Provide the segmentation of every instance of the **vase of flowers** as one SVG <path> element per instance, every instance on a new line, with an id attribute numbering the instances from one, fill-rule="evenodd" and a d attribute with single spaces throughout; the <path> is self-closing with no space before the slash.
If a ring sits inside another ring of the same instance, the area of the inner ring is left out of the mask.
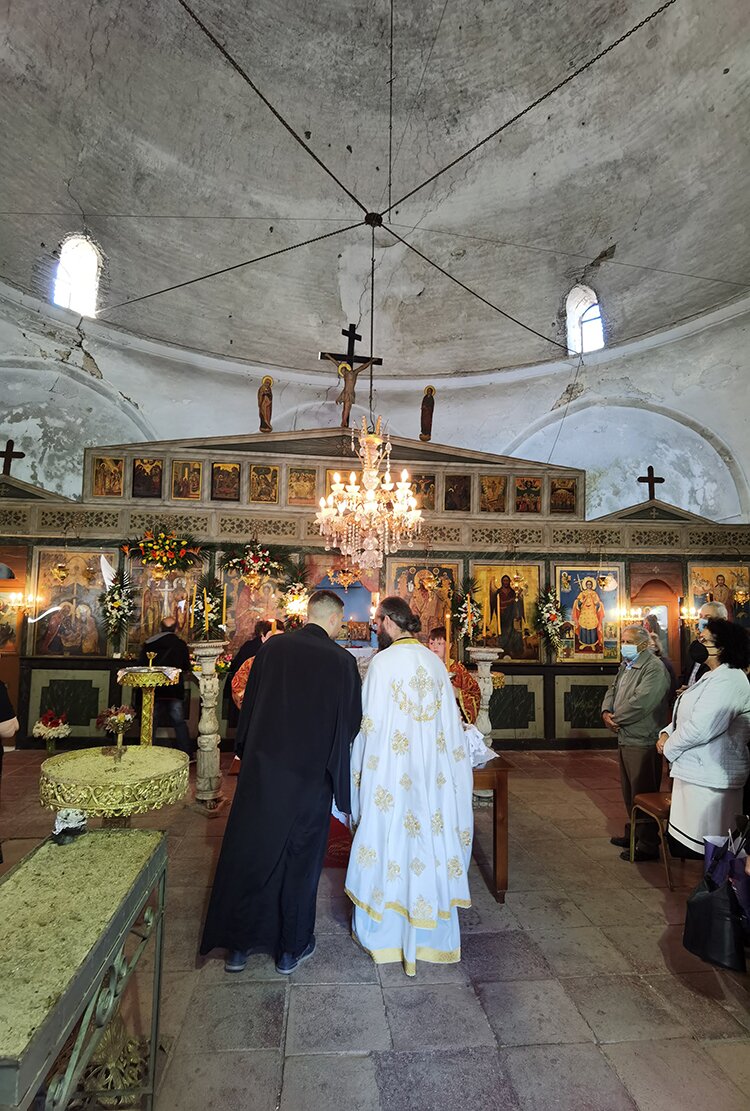
<path id="1" fill-rule="evenodd" d="M 289 629 L 293 629 L 299 627 L 305 623 L 309 598 L 309 592 L 302 581 L 291 583 L 285 591 L 281 593 L 278 599 L 279 604 L 285 616 L 285 620 Z"/>
<path id="2" fill-rule="evenodd" d="M 55 741 L 70 736 L 71 729 L 65 712 L 58 715 L 51 709 L 45 712 L 36 722 L 33 727 L 32 733 L 34 737 L 44 739 L 48 753 L 52 755 L 55 751 Z"/>
<path id="3" fill-rule="evenodd" d="M 110 586 L 99 595 L 98 603 L 105 625 L 108 637 L 112 643 L 115 656 L 119 655 L 123 639 L 135 614 L 135 601 L 129 576 L 125 570 L 116 574 Z"/>
<path id="4" fill-rule="evenodd" d="M 549 587 L 541 593 L 538 605 L 538 621 L 540 630 L 546 638 L 552 652 L 556 657 L 560 655 L 562 647 L 561 631 L 564 621 L 559 599 L 554 588 Z"/>
<path id="5" fill-rule="evenodd" d="M 221 566 L 223 570 L 236 573 L 245 584 L 253 589 L 257 589 L 265 580 L 278 576 L 282 571 L 282 562 L 275 558 L 271 549 L 254 540 L 246 545 L 232 545 L 223 552 L 221 559 Z"/>
<path id="6" fill-rule="evenodd" d="M 185 533 L 178 533 L 165 527 L 150 530 L 145 530 L 143 536 L 122 545 L 122 550 L 129 559 L 139 562 L 146 567 L 153 578 L 159 580 L 173 574 L 186 571 L 200 563 L 202 558 L 200 545 Z"/>
<path id="7" fill-rule="evenodd" d="M 96 722 L 97 727 L 107 733 L 116 735 L 117 741 L 116 747 L 107 746 L 102 749 L 103 754 L 115 756 L 116 761 L 122 759 L 123 751 L 123 735 L 134 722 L 136 717 L 134 708 L 128 704 L 121 706 L 112 706 L 107 708 L 98 715 Z"/>

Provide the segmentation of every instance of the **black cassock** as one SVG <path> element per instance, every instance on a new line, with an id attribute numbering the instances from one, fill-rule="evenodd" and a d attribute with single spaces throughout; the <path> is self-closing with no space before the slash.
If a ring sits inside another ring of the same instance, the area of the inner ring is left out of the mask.
<path id="1" fill-rule="evenodd" d="M 216 947 L 298 955 L 306 948 L 314 928 L 316 895 L 329 832 L 332 795 L 341 811 L 350 813 L 350 746 L 359 729 L 361 718 L 361 682 L 354 657 L 332 641 L 321 627 L 311 625 L 269 639 L 259 650 L 248 680 L 237 732 L 237 751 L 243 757 L 235 797 L 227 824 L 210 900 L 200 949 L 204 954 Z"/>

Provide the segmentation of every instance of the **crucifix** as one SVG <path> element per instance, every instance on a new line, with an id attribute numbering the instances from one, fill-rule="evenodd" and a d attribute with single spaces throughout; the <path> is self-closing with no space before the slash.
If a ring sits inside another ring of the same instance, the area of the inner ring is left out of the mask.
<path id="1" fill-rule="evenodd" d="M 639 476 L 637 480 L 640 483 L 648 483 L 649 495 L 649 500 L 653 500 L 655 497 L 655 485 L 664 483 L 665 479 L 662 477 L 656 477 L 653 466 L 649 465 L 645 476 Z"/>
<path id="2" fill-rule="evenodd" d="M 342 329 L 342 335 L 347 338 L 347 353 L 319 352 L 319 360 L 327 359 L 337 366 L 339 376 L 343 379 L 342 393 L 336 398 L 336 403 L 342 405 L 342 413 L 341 428 L 348 428 L 351 409 L 354 403 L 356 382 L 360 373 L 372 366 L 382 366 L 382 358 L 358 356 L 354 352 L 355 342 L 360 341 L 362 337 L 357 333 L 355 324 L 350 323 L 347 329 Z"/>
<path id="3" fill-rule="evenodd" d="M 8 439 L 4 451 L 0 453 L 0 457 L 3 461 L 2 475 L 11 475 L 12 460 L 16 459 L 20 459 L 25 457 L 25 453 L 20 451 L 14 451 L 14 439 Z"/>

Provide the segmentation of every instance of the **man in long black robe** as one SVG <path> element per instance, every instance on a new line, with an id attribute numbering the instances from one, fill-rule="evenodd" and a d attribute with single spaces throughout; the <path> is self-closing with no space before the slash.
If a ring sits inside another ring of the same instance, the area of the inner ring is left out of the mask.
<path id="1" fill-rule="evenodd" d="M 258 652 L 250 676 L 238 727 L 237 748 L 243 760 L 215 877 L 200 949 L 205 954 L 217 946 L 230 950 L 226 971 L 241 971 L 250 951 L 272 953 L 280 972 L 287 973 L 313 951 L 316 897 L 329 831 L 332 796 L 341 812 L 350 812 L 350 747 L 361 722 L 361 682 L 354 657 L 332 641 L 341 627 L 343 604 L 333 592 L 319 591 L 310 598 L 306 627 L 267 641 Z"/>

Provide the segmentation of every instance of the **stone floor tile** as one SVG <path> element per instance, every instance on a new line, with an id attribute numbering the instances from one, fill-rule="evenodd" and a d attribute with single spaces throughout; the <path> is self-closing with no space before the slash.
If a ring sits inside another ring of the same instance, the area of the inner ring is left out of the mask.
<path id="1" fill-rule="evenodd" d="M 685 890 L 670 891 L 666 888 L 657 889 L 649 887 L 650 888 L 637 888 L 632 891 L 634 898 L 659 916 L 660 920 L 665 921 L 670 924 L 683 924 L 685 919 L 687 895 Z M 626 924 L 624 919 L 622 924 Z"/>
<path id="2" fill-rule="evenodd" d="M 638 976 L 591 976 L 564 980 L 564 987 L 595 1034 L 599 1042 L 613 1042 L 686 1037 L 690 1032 L 666 1006 L 658 994 L 652 990 L 646 980 Z"/>
<path id="3" fill-rule="evenodd" d="M 469 935 L 462 941 L 462 956 L 470 978 L 484 982 L 523 979 L 548 979 L 551 975 L 550 967 L 539 948 L 524 931 L 507 931 L 502 933 Z"/>
<path id="4" fill-rule="evenodd" d="M 633 971 L 632 965 L 598 927 L 557 928 L 551 926 L 544 929 L 530 931 L 556 976 L 564 977 L 585 976 L 593 973 L 608 974 L 620 973 L 625 974 Z"/>
<path id="5" fill-rule="evenodd" d="M 316 937 L 316 949 L 313 956 L 300 965 L 297 971 L 292 973 L 289 980 L 293 983 L 333 984 L 379 983 L 377 967 L 371 957 L 351 938 L 346 939 L 337 934 L 324 934 Z"/>
<path id="6" fill-rule="evenodd" d="M 544 928 L 552 923 L 561 927 L 589 926 L 591 922 L 576 904 L 568 898 L 549 895 L 545 892 L 508 892 L 507 899 L 515 917 L 523 927 Z"/>
<path id="7" fill-rule="evenodd" d="M 649 975 L 648 981 L 663 1001 L 666 1007 L 674 1012 L 694 1036 L 701 1039 L 715 1039 L 746 1037 L 747 1031 L 733 1014 L 733 999 L 727 995 L 723 984 L 714 970 L 679 975 Z M 750 1015 L 743 1009 L 744 1014 L 750 1024 Z"/>
<path id="8" fill-rule="evenodd" d="M 267 983 L 207 984 L 200 982 L 196 988 L 190 1003 L 191 1012 L 201 1020 L 184 1024 L 175 1049 L 176 1054 L 281 1048 L 286 989 L 286 983 L 274 984 Z"/>
<path id="9" fill-rule="evenodd" d="M 363 1052 L 389 1049 L 392 1044 L 380 985 L 337 985 L 325 986 L 292 984 L 291 989 L 286 1045 L 287 1054 L 347 1052 Z"/>
<path id="10" fill-rule="evenodd" d="M 702 1047 L 713 1059 L 741 1092 L 745 1095 L 750 1107 L 750 1039 L 739 1042 L 705 1042 Z"/>
<path id="11" fill-rule="evenodd" d="M 340 1108 L 346 1111 L 380 1111 L 381 1104 L 376 1078 L 375 1064 L 371 1056 L 316 1054 L 290 1057 L 285 1060 L 280 1111 L 333 1111 Z"/>
<path id="12" fill-rule="evenodd" d="M 490 1024 L 500 1045 L 534 1045 L 585 1042 L 593 1041 L 593 1034 L 558 980 L 511 981 L 479 984 L 477 990 Z"/>
<path id="13" fill-rule="evenodd" d="M 376 965 L 380 981 L 384 988 L 389 987 L 419 987 L 436 984 L 469 984 L 468 972 L 464 961 L 448 964 L 435 964 L 424 961 L 417 961 L 417 971 L 415 976 L 407 976 L 400 962 Z"/>
<path id="14" fill-rule="evenodd" d="M 224 969 L 224 953 L 219 957 L 214 955 L 199 962 L 199 972 L 202 984 L 221 984 L 227 986 L 233 986 L 239 983 L 261 982 L 268 981 L 278 984 L 286 982 L 286 977 L 282 977 L 276 972 L 274 959 L 269 955 L 260 953 L 249 956 L 246 968 L 240 973 L 227 973 Z"/>
<path id="15" fill-rule="evenodd" d="M 345 897 L 344 886 L 346 871 L 344 868 L 323 868 L 318 887 L 318 896 L 327 898 L 338 897 Z"/>
<path id="16" fill-rule="evenodd" d="M 201 1048 L 201 1052 L 177 1053 L 170 1061 L 158 1095 L 157 1106 L 160 1111 L 227 1111 L 237 1108 L 247 1111 L 274 1111 L 278 1106 L 278 1095 L 281 1085 L 282 1055 L 277 1051 L 233 1052 L 206 1052 Z"/>
<path id="17" fill-rule="evenodd" d="M 451 1049 L 495 1045 L 495 1039 L 484 1012 L 473 989 L 468 986 L 448 984 L 410 988 L 395 987 L 383 989 L 387 1017 L 395 1050 Z"/>
<path id="18" fill-rule="evenodd" d="M 2 838 L 2 844 L 3 862 L 0 866 L 0 876 L 11 870 L 11 868 L 36 847 L 40 842 L 40 838 Z"/>
<path id="19" fill-rule="evenodd" d="M 638 899 L 635 893 L 621 888 L 614 890 L 609 889 L 605 890 L 595 888 L 588 891 L 578 891 L 570 896 L 575 904 L 592 924 L 597 926 L 614 925 L 626 925 L 640 923 L 657 923 L 661 920 L 656 910 Z"/>
<path id="20" fill-rule="evenodd" d="M 329 934 L 337 934 L 343 932 L 347 935 L 351 934 L 352 904 L 348 897 L 344 895 L 330 898 L 319 896 L 317 901 L 315 929 L 316 935 Z"/>
<path id="21" fill-rule="evenodd" d="M 593 1045 L 569 1045 L 510 1047 L 500 1050 L 500 1058 L 518 1094 L 521 1111 L 588 1111 L 633 1111 L 635 1105 L 615 1072 L 604 1058 L 599 1048 Z"/>
<path id="22" fill-rule="evenodd" d="M 517 1111 L 519 1104 L 511 1083 L 501 1066 L 495 1049 L 471 1048 L 466 1050 L 416 1053 L 379 1053 L 374 1055 L 382 1111 L 452 1111 L 465 1108 L 480 1111 Z"/>
<path id="23" fill-rule="evenodd" d="M 199 981 L 200 973 L 196 971 L 186 972 L 163 972 L 161 980 L 161 998 L 159 1020 L 159 1041 L 168 1039 L 174 1042 L 179 1034 L 189 1007 L 191 997 Z M 138 1037 L 149 1037 L 151 1028 L 151 1009 L 153 994 L 153 976 L 148 970 L 134 972 L 122 998 L 121 1012 L 129 1034 Z"/>
<path id="24" fill-rule="evenodd" d="M 621 1043 L 604 1046 L 603 1051 L 632 1095 L 640 1111 L 675 1111 L 676 1107 L 710 1108 L 716 1111 L 747 1111 L 747 1099 L 712 1057 L 694 1041 L 678 1040 Z"/>
<path id="25" fill-rule="evenodd" d="M 706 964 L 686 950 L 682 944 L 683 926 L 657 923 L 603 927 L 603 932 L 613 944 L 628 960 L 636 971 L 642 974 L 671 972 L 680 973 L 706 970 Z"/>
<path id="26" fill-rule="evenodd" d="M 461 934 L 496 932 L 519 929 L 519 923 L 508 904 L 507 897 L 505 903 L 498 903 L 486 887 L 482 888 L 475 882 L 471 887 L 472 904 L 470 908 L 462 909 L 458 911 Z"/>

